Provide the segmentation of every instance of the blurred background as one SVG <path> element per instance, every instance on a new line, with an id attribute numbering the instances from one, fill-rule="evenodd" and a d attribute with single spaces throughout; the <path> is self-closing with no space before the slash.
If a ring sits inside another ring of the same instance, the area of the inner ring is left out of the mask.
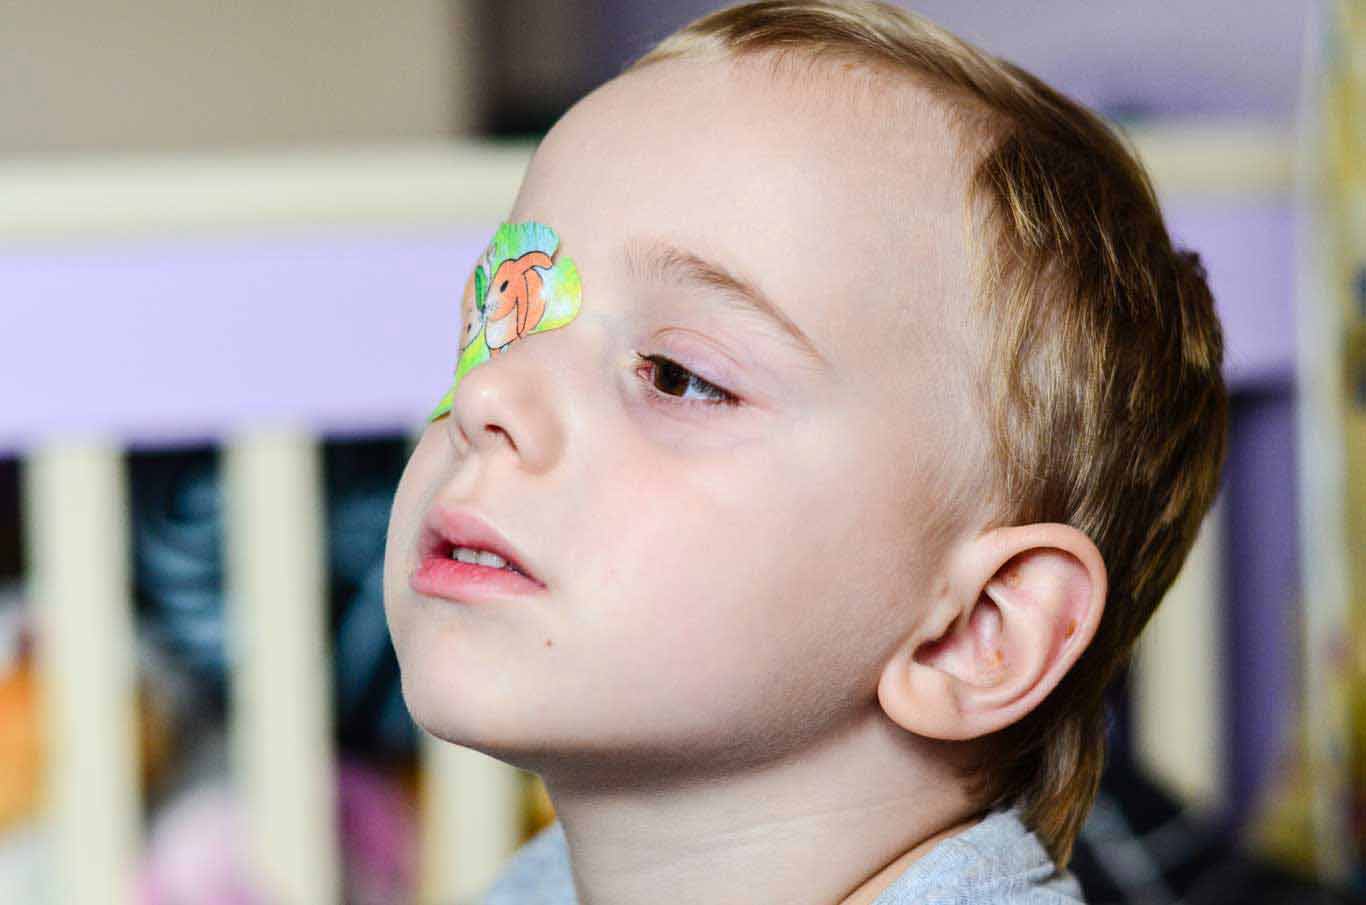
<path id="1" fill-rule="evenodd" d="M 387 510 L 413 436 L 451 374 L 459 292 L 471 262 L 507 209 L 535 141 L 567 107 L 669 31 L 718 5 L 698 0 L 304 0 L 227 4 L 196 0 L 0 0 L 0 902 L 374 903 L 474 901 L 510 850 L 554 816 L 536 778 L 428 739 L 407 718 L 381 608 L 380 575 Z M 1203 256 L 1225 324 L 1234 416 L 1222 500 L 1113 701 L 1112 758 L 1074 864 L 1094 903 L 1349 902 L 1366 886 L 1366 75 L 1366 5 L 1359 0 L 1153 0 L 1131 3 L 924 0 L 906 5 L 1094 106 L 1127 132 L 1152 172 L 1174 236 Z"/>

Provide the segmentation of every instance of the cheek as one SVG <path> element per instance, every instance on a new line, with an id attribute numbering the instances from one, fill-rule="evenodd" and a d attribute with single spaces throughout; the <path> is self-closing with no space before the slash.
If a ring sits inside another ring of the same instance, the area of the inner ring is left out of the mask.
<path id="1" fill-rule="evenodd" d="M 875 694 L 876 672 L 869 667 L 879 639 L 868 629 L 871 597 L 878 606 L 888 591 L 878 583 L 887 576 L 867 563 L 868 543 L 840 552 L 848 495 L 840 488 L 813 480 L 798 463 L 735 456 L 708 468 L 642 469 L 594 495 L 594 545 L 611 556 L 586 571 L 595 577 L 581 592 L 591 618 L 602 634 L 602 649 L 614 651 L 621 689 L 613 699 L 648 720 L 653 712 L 682 736 L 771 737 L 800 725 L 813 731 L 851 701 Z"/>

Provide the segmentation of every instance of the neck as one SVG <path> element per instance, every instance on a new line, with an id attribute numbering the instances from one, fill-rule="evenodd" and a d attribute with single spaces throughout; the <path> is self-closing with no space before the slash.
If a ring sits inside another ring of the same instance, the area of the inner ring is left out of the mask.
<path id="1" fill-rule="evenodd" d="M 974 823 L 978 817 L 942 745 L 910 736 L 875 709 L 840 731 L 781 760 L 719 776 L 691 779 L 679 785 L 582 782 L 548 772 L 544 776 L 568 841 L 580 905 L 631 905 L 664 897 L 676 905 L 726 905 L 760 901 L 820 905 L 867 905 L 939 840 Z"/>

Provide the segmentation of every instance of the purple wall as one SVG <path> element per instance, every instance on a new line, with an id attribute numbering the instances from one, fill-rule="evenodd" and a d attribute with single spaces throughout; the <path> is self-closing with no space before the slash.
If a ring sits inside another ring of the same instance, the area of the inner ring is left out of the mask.
<path id="1" fill-rule="evenodd" d="M 1293 394 L 1289 382 L 1273 382 L 1236 392 L 1232 411 L 1229 461 L 1224 475 L 1225 541 L 1223 570 L 1225 594 L 1225 662 L 1229 664 L 1224 690 L 1228 707 L 1224 729 L 1229 759 L 1226 790 L 1231 806 L 1229 817 L 1238 825 L 1249 817 L 1280 758 L 1288 752 L 1299 706 L 1297 677 L 1301 674 L 1299 617 L 1300 603 Z"/>

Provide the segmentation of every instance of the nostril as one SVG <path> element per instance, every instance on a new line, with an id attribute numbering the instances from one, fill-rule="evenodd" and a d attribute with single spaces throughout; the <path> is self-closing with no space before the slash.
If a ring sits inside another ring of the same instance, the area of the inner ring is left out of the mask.
<path id="1" fill-rule="evenodd" d="M 500 438 L 506 441 L 515 452 L 518 448 L 517 444 L 510 433 L 505 429 L 495 423 L 488 423 L 484 425 L 484 431 L 493 436 L 495 440 Z"/>

